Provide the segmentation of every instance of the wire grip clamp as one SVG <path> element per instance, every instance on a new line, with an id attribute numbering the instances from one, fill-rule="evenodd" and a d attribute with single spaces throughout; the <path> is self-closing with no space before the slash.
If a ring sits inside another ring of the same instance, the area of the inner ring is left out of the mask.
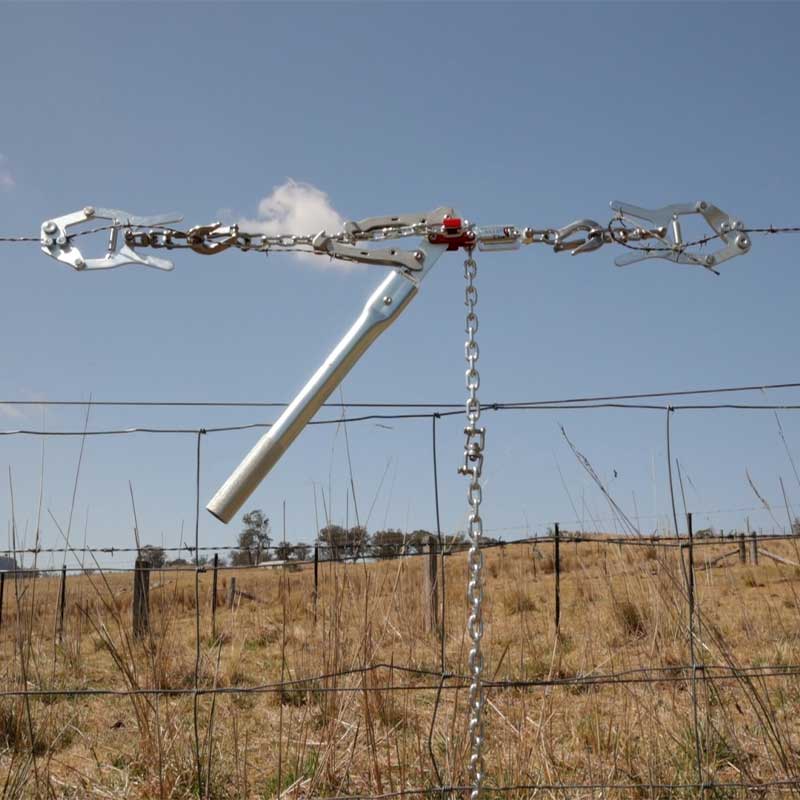
<path id="1" fill-rule="evenodd" d="M 78 271 L 109 269 L 129 264 L 138 264 L 166 271 L 173 270 L 173 263 L 169 260 L 152 256 L 143 256 L 137 253 L 125 242 L 120 248 L 119 232 L 121 228 L 158 226 L 183 220 L 181 215 L 168 214 L 145 217 L 136 216 L 125 211 L 87 206 L 79 211 L 47 220 L 41 226 L 41 248 L 44 253 Z M 92 220 L 108 220 L 111 224 L 100 229 L 110 231 L 106 255 L 98 258 L 85 258 L 73 241 L 79 233 L 69 233 L 69 229 Z"/>
<path id="2" fill-rule="evenodd" d="M 632 248 L 615 259 L 616 266 L 623 266 L 652 258 L 662 258 L 676 263 L 701 266 L 716 273 L 716 266 L 734 257 L 746 254 L 751 249 L 751 241 L 741 221 L 731 218 L 728 214 L 712 204 L 702 200 L 695 203 L 675 204 L 652 210 L 613 200 L 609 206 L 617 212 L 619 221 L 628 218 L 650 222 L 662 234 L 662 243 L 651 246 Z M 684 242 L 679 217 L 698 213 L 703 217 L 713 232 L 710 236 L 696 242 Z M 725 246 L 712 253 L 704 254 L 687 250 L 693 244 L 703 244 L 718 237 Z"/>

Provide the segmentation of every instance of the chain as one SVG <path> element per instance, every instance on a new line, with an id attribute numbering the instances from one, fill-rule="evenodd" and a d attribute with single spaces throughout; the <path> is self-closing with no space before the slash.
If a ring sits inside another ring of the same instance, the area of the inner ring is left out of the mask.
<path id="1" fill-rule="evenodd" d="M 481 477 L 484 457 L 485 429 L 478 426 L 481 412 L 478 396 L 480 377 L 478 369 L 479 349 L 476 337 L 479 322 L 476 310 L 478 295 L 474 282 L 477 275 L 477 263 L 468 249 L 468 256 L 464 263 L 466 319 L 465 357 L 468 365 L 465 375 L 467 393 L 464 462 L 459 468 L 459 473 L 469 477 L 468 498 L 470 509 L 468 528 L 470 543 L 468 558 L 469 579 L 467 593 L 470 609 L 467 627 L 471 643 L 468 659 L 470 677 L 469 698 L 470 714 L 469 729 L 471 744 L 469 771 L 472 786 L 471 800 L 479 800 L 484 774 L 482 750 L 484 736 L 482 715 L 484 702 L 482 679 L 483 663 L 481 644 L 483 633 L 482 609 L 483 597 L 481 540 L 483 533 L 483 524 L 480 512 L 482 498 Z"/>
<path id="2" fill-rule="evenodd" d="M 224 226 L 214 224 L 205 226 L 198 226 L 187 231 L 183 231 L 172 228 L 158 228 L 137 232 L 129 228 L 125 232 L 125 243 L 131 247 L 143 247 L 171 249 L 191 249 L 204 254 L 213 254 L 233 247 L 246 252 L 251 250 L 263 252 L 273 249 L 294 249 L 300 247 L 312 248 L 313 237 L 298 235 L 271 235 L 241 232 L 237 225 Z"/>

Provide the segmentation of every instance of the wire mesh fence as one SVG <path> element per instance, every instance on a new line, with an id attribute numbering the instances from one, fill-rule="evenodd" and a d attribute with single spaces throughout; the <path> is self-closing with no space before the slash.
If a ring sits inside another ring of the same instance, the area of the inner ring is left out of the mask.
<path id="1" fill-rule="evenodd" d="M 29 565 L 0 572 L 0 767 L 4 797 L 44 796 L 241 797 L 455 797 L 469 794 L 466 617 L 464 543 L 443 536 L 438 520 L 437 421 L 457 409 L 439 408 L 378 414 L 378 419 L 421 419 L 430 423 L 436 524 L 431 542 L 379 554 L 356 545 L 353 552 L 281 560 L 277 568 L 200 559 L 237 546 L 201 546 L 198 536 L 204 437 L 244 427 L 2 431 L 3 436 L 92 436 L 181 433 L 194 439 L 195 542 L 163 549 L 190 555 L 191 563 L 152 567 L 140 547 L 19 547 L 12 513 L 11 545 L 2 553 Z M 691 514 L 678 518 L 675 481 L 669 481 L 674 535 L 644 535 L 594 472 L 623 534 L 588 534 L 554 528 L 548 535 L 488 542 L 485 548 L 486 797 L 765 797 L 799 793 L 800 614 L 798 533 L 790 516 L 785 532 L 745 537 L 741 533 L 693 535 Z M 796 410 L 793 404 L 655 404 L 630 397 L 485 406 L 490 413 L 617 406 L 664 414 L 665 443 L 672 471 L 670 417 L 681 410 Z M 107 567 L 98 557 L 117 553 L 141 557 L 133 566 Z M 42 554 L 62 554 L 61 566 L 38 566 Z M 576 458 L 591 477 L 593 469 L 575 447 Z M 376 419 L 367 413 L 346 421 Z"/>

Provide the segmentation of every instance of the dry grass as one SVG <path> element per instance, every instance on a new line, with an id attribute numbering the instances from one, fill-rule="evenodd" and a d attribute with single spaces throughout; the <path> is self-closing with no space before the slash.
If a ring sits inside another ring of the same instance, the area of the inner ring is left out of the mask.
<path id="1" fill-rule="evenodd" d="M 131 575 L 70 576 L 64 643 L 52 645 L 57 579 L 41 578 L 20 585 L 20 608 L 7 584 L 0 643 L 0 677 L 2 688 L 36 690 L 30 698 L 0 696 L 0 797 L 221 798 L 298 797 L 386 793 L 439 784 L 463 785 L 466 780 L 466 691 L 445 686 L 437 707 L 441 643 L 424 629 L 420 558 L 365 565 L 322 565 L 316 625 L 312 603 L 312 572 L 236 571 L 237 585 L 259 601 L 242 598 L 232 611 L 222 605 L 230 572 L 220 577 L 217 637 L 211 635 L 209 574 L 199 575 L 200 638 L 196 650 L 194 572 L 153 574 L 151 597 L 151 635 L 138 642 L 130 636 Z M 629 672 L 642 667 L 671 668 L 689 663 L 686 604 L 677 552 L 660 548 L 562 543 L 561 635 L 553 631 L 553 559 L 550 547 L 511 546 L 486 552 L 485 655 L 488 679 L 542 681 L 546 684 L 490 689 L 486 715 L 486 761 L 489 780 L 496 785 L 545 783 L 625 784 L 626 790 L 518 790 L 509 797 L 696 797 L 697 790 L 653 787 L 697 781 L 694 719 L 687 673 L 655 682 L 552 684 L 554 678 Z M 698 723 L 705 779 L 719 783 L 752 783 L 796 778 L 800 743 L 800 676 L 751 677 L 740 672 L 736 678 L 698 683 Z M 797 570 L 771 563 L 742 567 L 733 557 L 697 574 L 699 658 L 708 665 L 800 665 L 800 624 Z M 445 653 L 448 672 L 466 673 L 464 554 L 448 558 Z M 714 788 L 706 797 L 786 796 L 786 792 Z M 128 695 L 82 696 L 73 691 L 87 687 L 134 692 Z M 697 564 L 726 550 L 715 546 L 698 551 Z M 261 687 L 264 691 L 226 693 L 230 687 Z M 787 545 L 773 544 L 770 549 L 795 559 Z M 219 687 L 224 693 L 194 695 L 195 684 L 201 690 Z M 341 673 L 376 664 L 386 665 L 371 671 Z M 167 691 L 160 696 L 141 692 L 153 688 Z M 407 667 L 438 674 L 407 672 Z"/>

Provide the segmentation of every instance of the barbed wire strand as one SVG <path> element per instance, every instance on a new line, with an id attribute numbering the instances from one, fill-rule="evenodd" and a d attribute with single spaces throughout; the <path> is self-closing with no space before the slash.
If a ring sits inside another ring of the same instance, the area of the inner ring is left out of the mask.
<path id="1" fill-rule="evenodd" d="M 680 549 L 686 543 L 686 538 L 666 535 L 632 535 L 616 536 L 605 534 L 576 534 L 561 532 L 559 537 L 560 543 L 647 547 Z M 76 555 L 85 553 L 111 555 L 133 553 L 139 554 L 141 550 L 135 547 L 71 547 L 41 547 L 0 549 L 1 555 L 28 554 L 32 555 L 71 553 Z M 322 558 L 322 562 L 341 563 L 357 563 L 367 556 L 375 563 L 400 559 L 424 557 L 428 554 L 420 551 L 400 552 L 389 554 L 374 554 L 360 553 L 353 555 Z M 237 565 L 218 563 L 218 570 L 237 570 L 267 568 L 312 566 L 313 558 L 291 558 L 252 564 Z M 536 535 L 518 539 L 486 541 L 481 549 L 504 548 L 525 545 L 537 546 L 554 543 L 555 539 L 552 535 Z M 717 547 L 736 542 L 741 532 L 724 535 L 710 535 L 694 540 L 693 547 Z M 800 540 L 800 532 L 757 534 L 757 542 L 792 542 Z M 198 569 L 202 572 L 212 568 L 210 562 L 194 566 L 187 563 L 152 567 L 155 572 L 185 572 L 190 569 Z M 233 545 L 201 545 L 196 549 L 200 552 L 247 552 L 248 548 Z M 444 539 L 443 556 L 448 557 L 465 552 L 469 546 L 465 541 L 447 543 Z M 164 553 L 177 552 L 195 553 L 195 547 L 187 544 L 176 546 L 163 546 L 146 545 L 142 550 L 153 548 Z M 282 545 L 266 545 L 259 548 L 262 553 L 276 552 L 288 549 Z M 302 543 L 288 545 L 289 550 L 312 549 L 313 545 Z M 135 567 L 109 568 L 110 571 L 131 571 Z M 60 571 L 61 567 L 49 569 L 36 567 L 39 572 Z M 12 575 L 15 570 L 0 570 Z M 17 570 L 21 574 L 28 574 L 23 570 Z"/>
<path id="2" fill-rule="evenodd" d="M 507 402 L 500 404 L 505 407 L 522 406 L 553 405 L 609 401 L 615 401 L 743 392 L 762 392 L 767 390 L 800 389 L 800 381 L 743 385 L 655 391 L 609 395 L 593 395 L 568 398 Z M 286 402 L 270 401 L 183 401 L 161 400 L 115 400 L 7 399 L 0 401 L 0 405 L 25 406 L 87 406 L 100 407 L 104 406 L 135 407 L 227 407 L 284 408 L 290 404 Z M 464 403 L 398 402 L 359 402 L 326 402 L 320 407 L 329 408 L 429 408 L 438 411 L 449 409 L 461 409 Z M 498 405 L 494 403 L 483 403 L 482 410 Z"/>

